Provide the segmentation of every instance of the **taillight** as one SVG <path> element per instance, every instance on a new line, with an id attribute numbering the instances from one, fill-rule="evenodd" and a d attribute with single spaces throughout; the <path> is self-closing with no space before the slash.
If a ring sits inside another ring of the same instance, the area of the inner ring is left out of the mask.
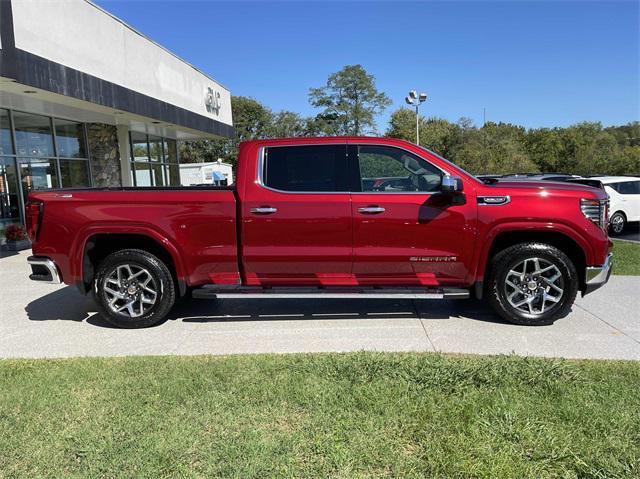
<path id="1" fill-rule="evenodd" d="M 25 220 L 27 232 L 29 238 L 32 243 L 36 241 L 42 218 L 43 207 L 43 203 L 39 202 L 30 201 L 25 204 Z"/>

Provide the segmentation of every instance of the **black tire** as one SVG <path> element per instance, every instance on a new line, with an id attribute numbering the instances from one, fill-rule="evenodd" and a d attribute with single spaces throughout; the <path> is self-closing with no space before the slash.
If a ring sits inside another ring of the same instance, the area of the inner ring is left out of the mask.
<path id="1" fill-rule="evenodd" d="M 609 229 L 611 236 L 616 236 L 621 235 L 624 231 L 626 227 L 627 220 L 625 214 L 620 211 L 616 211 L 611 217 L 609 221 Z"/>
<path id="2" fill-rule="evenodd" d="M 148 327 L 160 323 L 167 315 L 173 306 L 176 296 L 175 285 L 170 272 L 166 265 L 155 256 L 143 250 L 132 249 L 118 251 L 110 255 L 100 263 L 92 288 L 93 296 L 100 314 L 110 323 L 118 327 L 131 329 Z M 141 299 L 133 303 L 130 310 L 128 304 L 137 297 Z M 120 281 L 121 277 L 128 275 L 126 271 L 133 272 L 129 277 Z M 124 309 L 120 312 L 115 311 L 122 305 Z M 111 301 L 115 301 L 114 306 L 110 306 Z M 143 279 L 138 284 L 137 279 Z M 115 277 L 119 283 L 114 282 Z M 155 295 L 149 291 L 155 291 Z M 112 293 L 117 292 L 117 296 Z"/>
<path id="3" fill-rule="evenodd" d="M 579 280 L 575 265 L 566 254 L 553 246 L 541 243 L 522 243 L 507 248 L 496 254 L 491 263 L 488 275 L 488 295 L 491 306 L 504 319 L 514 324 L 532 326 L 548 325 L 568 314 L 578 292 Z M 514 276 L 513 271 L 539 270 L 534 264 L 552 265 L 555 269 L 541 274 Z M 516 308 L 512 303 L 517 303 L 534 295 L 536 300 Z M 556 302 L 547 307 L 549 293 Z M 549 280 L 557 277 L 553 286 L 549 286 Z M 537 264 L 533 258 L 538 258 Z M 557 291 L 562 288 L 562 294 Z M 514 283 L 518 288 L 513 287 Z"/>

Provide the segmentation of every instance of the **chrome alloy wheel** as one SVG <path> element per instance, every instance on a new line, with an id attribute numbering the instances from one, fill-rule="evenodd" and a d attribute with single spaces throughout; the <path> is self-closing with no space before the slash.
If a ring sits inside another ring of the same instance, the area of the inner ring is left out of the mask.
<path id="1" fill-rule="evenodd" d="M 112 270 L 106 278 L 103 288 L 108 300 L 108 307 L 115 313 L 126 315 L 132 318 L 138 317 L 148 312 L 150 308 L 154 306 L 158 298 L 158 288 L 154 279 L 147 269 L 131 264 L 119 265 Z"/>
<path id="2" fill-rule="evenodd" d="M 619 214 L 615 214 L 611 220 L 611 227 L 614 233 L 618 234 L 622 233 L 622 232 L 624 228 L 624 218 Z"/>
<path id="3" fill-rule="evenodd" d="M 507 273 L 504 285 L 507 299 L 511 306 L 520 311 L 529 314 L 541 314 L 560 301 L 564 293 L 564 283 L 562 274 L 556 265 L 544 259 L 535 257 L 526 259 L 518 264 Z"/>

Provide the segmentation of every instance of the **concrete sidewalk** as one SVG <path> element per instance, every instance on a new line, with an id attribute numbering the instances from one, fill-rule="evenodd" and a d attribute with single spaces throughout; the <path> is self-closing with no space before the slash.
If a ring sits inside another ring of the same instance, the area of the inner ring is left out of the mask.
<path id="1" fill-rule="evenodd" d="M 589 296 L 578 300 L 570 315 L 551 326 L 535 328 L 515 326 L 502 321 L 487 307 L 477 301 L 301 300 L 228 300 L 213 302 L 198 300 L 186 301 L 175 308 L 169 321 L 159 326 L 143 330 L 121 330 L 113 328 L 96 314 L 91 299 L 80 295 L 75 288 L 34 283 L 28 280 L 29 269 L 26 261 L 29 251 L 0 258 L 0 358 L 27 357 L 119 356 L 134 355 L 265 353 L 373 350 L 386 351 L 433 351 L 487 354 L 513 353 L 527 355 L 581 358 L 640 359 L 640 277 L 613 276 L 608 285 Z"/>

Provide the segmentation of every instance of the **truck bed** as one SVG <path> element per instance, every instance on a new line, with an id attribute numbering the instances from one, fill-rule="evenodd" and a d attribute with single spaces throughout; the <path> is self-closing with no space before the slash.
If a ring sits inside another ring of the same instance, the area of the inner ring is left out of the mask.
<path id="1" fill-rule="evenodd" d="M 90 255 L 92 246 L 98 241 L 109 241 L 110 235 L 130 235 L 131 240 L 141 237 L 150 238 L 170 253 L 180 285 L 195 286 L 223 278 L 229 281 L 239 278 L 236 229 L 236 200 L 234 187 L 213 187 L 208 186 L 140 188 L 66 189 L 32 193 L 29 198 L 45 203 L 41 227 L 33 247 L 34 254 L 50 257 L 58 264 L 64 282 L 71 285 L 81 280 L 84 255 Z"/>

